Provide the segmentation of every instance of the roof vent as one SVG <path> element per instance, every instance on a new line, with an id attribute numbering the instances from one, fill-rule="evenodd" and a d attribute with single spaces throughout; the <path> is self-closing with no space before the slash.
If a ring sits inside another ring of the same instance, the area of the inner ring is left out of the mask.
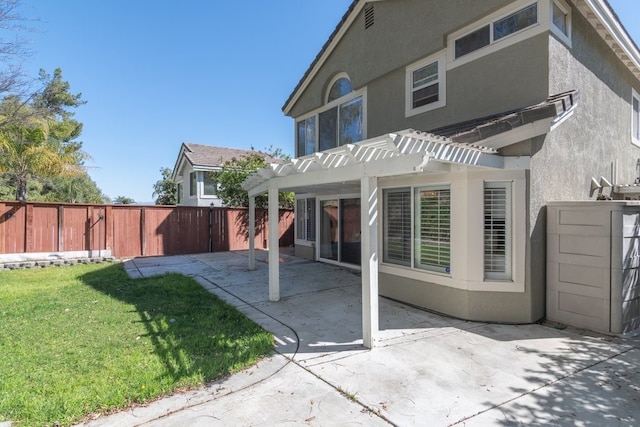
<path id="1" fill-rule="evenodd" d="M 364 23 L 365 29 L 367 29 L 374 25 L 375 19 L 375 14 L 374 5 L 370 4 L 365 7 L 364 12 Z"/>

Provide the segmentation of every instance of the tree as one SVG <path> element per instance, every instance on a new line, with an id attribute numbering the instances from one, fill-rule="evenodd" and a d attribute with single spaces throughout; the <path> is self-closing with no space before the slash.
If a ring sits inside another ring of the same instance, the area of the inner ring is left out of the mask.
<path id="1" fill-rule="evenodd" d="M 72 177 L 56 177 L 43 180 L 43 188 L 41 194 L 31 199 L 35 200 L 41 200 L 53 202 L 76 203 L 108 203 L 108 199 L 97 186 L 87 173 L 85 173 Z"/>
<path id="2" fill-rule="evenodd" d="M 241 185 L 243 181 L 260 168 L 267 166 L 264 154 L 256 152 L 239 159 L 234 158 L 224 164 L 222 171 L 217 173 L 217 179 L 219 186 L 217 195 L 225 206 L 234 207 L 248 207 L 249 203 L 249 199 L 247 191 L 243 189 Z M 292 209 L 294 201 L 294 194 L 281 192 L 279 195 L 279 207 L 284 208 Z M 256 208 L 264 208 L 268 206 L 268 200 L 267 196 L 262 195 L 256 197 Z M 281 153 L 281 150 L 271 151 L 277 153 Z"/>
<path id="3" fill-rule="evenodd" d="M 157 181 L 153 186 L 154 189 L 153 196 L 158 196 L 154 203 L 157 205 L 175 205 L 177 202 L 177 185 L 171 178 L 172 170 L 163 166 L 160 170 L 163 179 Z"/>
<path id="4" fill-rule="evenodd" d="M 82 124 L 72 118 L 74 113 L 70 109 L 82 105 L 81 94 L 70 94 L 70 84 L 62 79 L 62 71 L 58 67 L 52 77 L 41 69 L 40 75 L 41 89 L 31 94 L 28 99 L 23 101 L 15 95 L 6 96 L 0 103 L 0 172 L 9 173 L 15 181 L 17 200 L 26 201 L 28 178 L 33 177 L 44 178 L 60 176 L 69 177 L 80 175 L 85 172 L 81 165 L 88 155 L 82 151 L 82 143 L 76 140 L 82 130 Z"/>
<path id="5" fill-rule="evenodd" d="M 113 199 L 113 203 L 116 204 L 134 204 L 135 202 L 135 200 L 131 198 L 123 196 L 118 196 Z"/>
<path id="6" fill-rule="evenodd" d="M 21 35 L 28 30 L 24 23 L 29 21 L 19 14 L 18 11 L 21 1 L 19 0 L 2 0 L 0 3 L 0 98 L 3 98 L 9 94 L 16 94 L 23 93 L 28 87 L 26 80 L 21 68 L 21 64 L 26 56 L 30 55 L 29 43 Z"/>

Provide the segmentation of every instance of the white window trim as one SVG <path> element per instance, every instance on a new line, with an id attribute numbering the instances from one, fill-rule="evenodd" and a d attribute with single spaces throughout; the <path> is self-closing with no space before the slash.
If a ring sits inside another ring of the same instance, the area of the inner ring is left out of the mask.
<path id="1" fill-rule="evenodd" d="M 549 3 L 549 23 L 551 32 L 555 35 L 570 48 L 572 47 L 572 8 L 563 0 L 551 0 Z M 567 16 L 567 34 L 563 33 L 560 29 L 553 24 L 553 6 L 554 4 L 558 6 Z"/>
<path id="2" fill-rule="evenodd" d="M 317 217 L 319 212 L 318 203 L 318 197 L 314 194 L 306 194 L 302 195 L 296 195 L 294 205 L 294 217 L 297 218 L 298 216 L 298 200 L 305 200 L 305 210 L 309 199 L 316 199 L 315 210 L 315 216 L 316 220 L 313 228 L 317 228 Z M 298 238 L 298 225 L 297 221 L 294 221 L 295 227 L 294 233 L 295 238 L 294 241 L 296 245 L 305 246 L 311 247 L 315 245 L 317 239 L 317 235 L 316 233 L 316 239 L 313 240 L 301 239 Z M 317 230 L 313 230 L 316 232 L 317 233 Z"/>
<path id="3" fill-rule="evenodd" d="M 483 200 L 484 198 L 484 192 L 488 188 L 501 188 L 506 190 L 506 199 L 507 209 L 505 221 L 506 239 L 506 264 L 505 262 L 506 271 L 501 273 L 484 271 L 485 281 L 498 281 L 503 280 L 508 281 L 512 281 L 513 263 L 513 229 L 512 225 L 513 219 L 513 203 L 512 199 L 513 195 L 512 185 L 512 181 L 485 181 L 483 187 Z M 488 254 L 483 250 L 484 258 Z M 483 211 L 485 217 L 487 213 Z M 483 249 L 487 247 L 483 245 Z"/>
<path id="4" fill-rule="evenodd" d="M 631 139 L 633 144 L 640 147 L 640 139 L 637 138 L 636 135 L 638 133 L 638 129 L 634 129 L 634 124 L 635 114 L 634 110 L 633 105 L 634 100 L 637 100 L 640 105 L 640 94 L 636 90 L 632 88 L 631 109 L 631 123 L 630 127 L 631 133 Z"/>
<path id="5" fill-rule="evenodd" d="M 551 7 L 549 4 L 550 0 L 540 0 L 536 1 L 528 0 L 519 0 L 505 7 L 466 27 L 449 35 L 447 39 L 448 51 L 448 69 L 452 69 L 459 66 L 466 64 L 479 58 L 498 51 L 532 37 L 550 29 L 550 19 Z M 535 3 L 538 4 L 538 23 L 530 26 L 500 39 L 496 41 L 493 40 L 493 23 Z M 458 58 L 455 57 L 455 41 L 487 25 L 490 25 L 490 44 L 484 47 Z"/>
<path id="6" fill-rule="evenodd" d="M 200 179 L 198 171 L 190 171 L 189 174 L 189 199 L 197 199 L 199 195 L 199 183 Z M 196 178 L 195 183 L 195 190 L 192 195 L 192 185 L 191 174 L 194 173 Z"/>
<path id="7" fill-rule="evenodd" d="M 351 80 L 347 73 L 343 72 L 340 72 L 331 79 L 325 90 L 324 98 L 323 101 L 326 106 L 328 103 L 328 99 L 332 88 L 335 83 L 339 80 L 343 78 L 347 79 L 350 83 L 352 81 Z M 342 97 L 346 99 L 350 94 Z M 338 100 L 341 99 L 340 97 Z"/>
<path id="8" fill-rule="evenodd" d="M 405 116 L 409 117 L 446 106 L 446 77 L 447 51 L 445 50 L 420 60 L 406 67 L 405 88 Z M 413 108 L 413 72 L 434 62 L 438 62 L 438 69 L 439 101 L 415 108 Z"/>
<path id="9" fill-rule="evenodd" d="M 316 125 L 315 152 L 319 152 L 319 114 L 332 108 L 349 102 L 358 97 L 362 97 L 363 124 L 362 122 L 363 130 L 363 140 L 367 139 L 367 87 L 354 91 L 348 95 L 335 100 L 330 103 L 325 105 L 306 114 L 298 117 L 294 121 L 295 143 L 296 151 L 298 146 L 298 137 L 297 128 L 299 122 L 307 119 L 312 116 L 316 116 Z M 296 157 L 301 157 L 303 156 L 296 152 Z"/>
<path id="10" fill-rule="evenodd" d="M 409 177 L 388 178 L 380 180 L 379 195 L 381 201 L 384 190 L 411 187 L 412 195 L 415 187 L 446 185 L 449 181 L 451 192 L 451 274 L 440 273 L 386 262 L 381 258 L 379 262 L 379 272 L 409 279 L 467 291 L 519 293 L 525 292 L 526 223 L 526 175 L 524 170 L 512 170 L 510 171 L 463 171 L 459 173 L 447 174 L 420 175 Z M 484 214 L 476 214 L 483 211 L 484 198 L 482 189 L 485 181 L 510 181 L 512 185 L 512 223 L 512 280 L 496 280 L 484 278 Z M 383 217 L 378 223 L 378 236 L 384 236 Z M 385 238 L 380 238 L 378 250 L 382 253 Z M 415 221 L 412 199 L 412 225 Z M 412 263 L 414 258 L 412 236 Z"/>

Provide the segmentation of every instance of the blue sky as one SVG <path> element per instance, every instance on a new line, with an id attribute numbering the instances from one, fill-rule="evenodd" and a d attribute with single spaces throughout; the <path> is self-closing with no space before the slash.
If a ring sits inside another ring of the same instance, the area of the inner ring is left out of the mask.
<path id="1" fill-rule="evenodd" d="M 34 77 L 41 67 L 50 73 L 59 66 L 74 92 L 81 92 L 87 104 L 77 109 L 76 118 L 84 124 L 82 139 L 84 150 L 93 157 L 87 164 L 89 174 L 107 196 L 128 196 L 139 202 L 152 202 L 153 183 L 160 179 L 160 167 L 173 167 L 182 142 L 242 148 L 264 149 L 271 145 L 293 155 L 294 126 L 292 119 L 284 116 L 281 107 L 350 4 L 351 0 L 260 0 L 238 1 L 186 0 L 181 2 L 160 0 L 22 0 L 21 15 L 37 20 L 31 26 L 35 31 L 28 34 L 34 54 L 27 60 L 26 67 Z M 634 39 L 640 44 L 640 0 L 609 0 Z"/>

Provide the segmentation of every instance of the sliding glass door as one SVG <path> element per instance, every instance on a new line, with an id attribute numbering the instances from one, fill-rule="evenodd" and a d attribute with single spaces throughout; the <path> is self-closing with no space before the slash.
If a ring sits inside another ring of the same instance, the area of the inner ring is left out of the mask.
<path id="1" fill-rule="evenodd" d="M 321 259 L 328 260 L 357 265 L 361 265 L 360 226 L 361 203 L 359 198 L 349 198 L 347 199 L 338 199 L 322 200 L 320 203 L 320 251 L 319 255 Z"/>

